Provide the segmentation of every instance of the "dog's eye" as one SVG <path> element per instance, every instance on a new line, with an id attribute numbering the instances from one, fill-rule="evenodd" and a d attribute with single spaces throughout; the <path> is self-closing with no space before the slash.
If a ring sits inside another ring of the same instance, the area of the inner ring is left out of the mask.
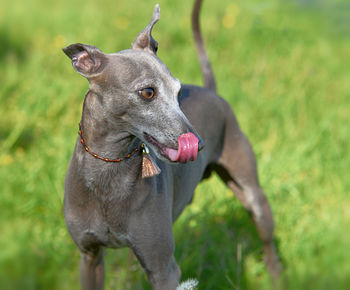
<path id="1" fill-rule="evenodd" d="M 141 96 L 146 99 L 148 99 L 148 100 L 153 98 L 155 94 L 154 89 L 150 88 L 147 88 L 143 89 L 138 92 L 140 96 Z"/>

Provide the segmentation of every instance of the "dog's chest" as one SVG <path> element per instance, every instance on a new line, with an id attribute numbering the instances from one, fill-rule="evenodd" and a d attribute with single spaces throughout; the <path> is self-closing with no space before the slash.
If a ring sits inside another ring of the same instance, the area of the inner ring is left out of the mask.
<path id="1" fill-rule="evenodd" d="M 110 228 L 108 228 L 107 235 L 106 234 L 107 240 L 107 245 L 108 247 L 117 248 L 128 246 L 130 241 L 128 235 L 120 232 L 114 231 Z"/>
<path id="2" fill-rule="evenodd" d="M 84 244 L 99 244 L 107 247 L 118 248 L 128 246 L 130 241 L 127 231 L 128 215 L 128 207 L 124 205 L 122 202 L 111 199 L 103 200 L 101 196 L 97 197 L 90 197 L 90 202 L 86 208 L 84 218 L 80 217 L 78 223 L 82 229 L 84 227 L 84 232 L 81 238 L 81 242 Z"/>
<path id="3" fill-rule="evenodd" d="M 115 248 L 124 247 L 130 245 L 130 238 L 127 231 L 128 213 L 128 208 L 118 203 L 111 201 L 103 207 L 101 219 L 103 220 L 103 233 L 102 233 L 104 241 L 105 246 Z"/>
<path id="4" fill-rule="evenodd" d="M 128 235 L 117 230 L 114 230 L 106 224 L 100 224 L 99 226 L 93 227 L 91 226 L 83 232 L 84 233 L 80 236 L 79 243 L 83 248 L 89 248 L 97 244 L 112 248 L 119 248 L 124 247 L 129 245 L 129 239 Z"/>

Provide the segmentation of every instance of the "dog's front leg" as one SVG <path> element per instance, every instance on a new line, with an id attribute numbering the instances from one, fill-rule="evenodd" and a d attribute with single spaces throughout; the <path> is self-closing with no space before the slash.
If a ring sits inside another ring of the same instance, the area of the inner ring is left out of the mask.
<path id="1" fill-rule="evenodd" d="M 152 290 L 175 290 L 179 284 L 179 280 L 181 275 L 181 271 L 176 262 L 174 256 L 163 252 L 159 247 L 160 245 L 154 245 L 151 250 L 142 249 L 138 249 L 134 248 L 133 250 L 144 269 L 152 286 Z"/>
<path id="2" fill-rule="evenodd" d="M 177 264 L 174 257 L 175 244 L 172 232 L 172 222 L 169 213 L 165 213 L 162 206 L 158 208 L 148 208 L 147 213 L 139 214 L 130 227 L 132 239 L 131 248 L 145 271 L 154 290 L 174 290 L 177 288 L 181 274 L 180 269 Z"/>
<path id="3" fill-rule="evenodd" d="M 80 276 L 82 288 L 84 290 L 102 290 L 104 286 L 104 265 L 103 248 L 102 247 L 90 252 L 82 252 L 81 255 Z"/>
<path id="4" fill-rule="evenodd" d="M 171 256 L 165 264 L 165 265 L 164 269 L 158 266 L 152 269 L 147 269 L 147 274 L 153 289 L 156 290 L 163 290 L 167 289 L 171 290 L 176 289 L 179 284 L 179 280 L 181 275 L 181 271 L 176 262 L 174 256 Z"/>

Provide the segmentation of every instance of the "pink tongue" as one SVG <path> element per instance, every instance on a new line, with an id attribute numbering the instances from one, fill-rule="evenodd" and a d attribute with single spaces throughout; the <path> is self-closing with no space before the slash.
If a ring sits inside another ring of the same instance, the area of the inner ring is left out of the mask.
<path id="1" fill-rule="evenodd" d="M 170 159 L 171 160 L 175 162 L 176 161 L 183 163 L 185 163 L 189 161 L 193 161 L 196 159 L 198 151 L 198 138 L 192 133 L 186 133 L 181 135 L 178 139 L 178 150 L 176 150 L 168 148 L 165 149 L 166 153 Z"/>

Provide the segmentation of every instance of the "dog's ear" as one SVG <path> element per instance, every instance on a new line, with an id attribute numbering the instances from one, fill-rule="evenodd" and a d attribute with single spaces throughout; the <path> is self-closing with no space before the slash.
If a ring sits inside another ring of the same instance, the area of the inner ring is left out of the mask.
<path id="1" fill-rule="evenodd" d="M 97 48 L 96 47 L 79 43 L 76 43 L 63 48 L 64 53 L 72 60 L 72 64 L 76 71 L 85 77 L 89 78 L 101 72 L 106 63 L 106 59 L 102 51 Z"/>
<path id="2" fill-rule="evenodd" d="M 157 41 L 154 40 L 151 34 L 154 24 L 159 20 L 160 16 L 160 9 L 158 4 L 157 3 L 154 9 L 153 14 L 153 15 L 151 20 L 144 30 L 138 34 L 134 42 L 133 43 L 131 48 L 133 49 L 146 51 L 150 53 L 156 54 L 156 53 L 158 49 L 158 45 Z"/>

